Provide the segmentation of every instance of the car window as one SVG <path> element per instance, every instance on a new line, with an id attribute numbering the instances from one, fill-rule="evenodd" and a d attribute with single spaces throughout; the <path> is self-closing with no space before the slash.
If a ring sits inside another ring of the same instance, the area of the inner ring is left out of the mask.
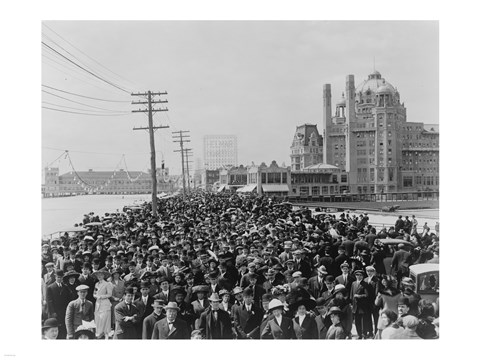
<path id="1" fill-rule="evenodd" d="M 422 292 L 427 293 L 438 292 L 439 288 L 439 272 L 428 272 L 430 273 L 425 273 L 418 276 L 418 283 L 417 288 L 419 293 Z"/>

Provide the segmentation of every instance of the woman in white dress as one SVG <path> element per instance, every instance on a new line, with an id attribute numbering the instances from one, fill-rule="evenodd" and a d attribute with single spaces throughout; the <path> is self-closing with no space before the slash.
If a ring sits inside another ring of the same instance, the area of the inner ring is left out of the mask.
<path id="1" fill-rule="evenodd" d="M 99 281 L 95 284 L 94 297 L 96 299 L 94 316 L 96 328 L 96 337 L 108 339 L 109 334 L 111 330 L 111 303 L 109 299 L 112 297 L 113 284 L 104 280 L 109 278 L 110 274 L 105 270 L 100 270 L 91 274 L 96 276 Z"/>

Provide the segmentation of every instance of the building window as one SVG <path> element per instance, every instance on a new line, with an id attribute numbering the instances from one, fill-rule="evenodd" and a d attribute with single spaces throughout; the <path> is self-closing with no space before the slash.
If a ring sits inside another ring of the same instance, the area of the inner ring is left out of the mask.
<path id="1" fill-rule="evenodd" d="M 320 194 L 320 187 L 318 186 L 313 186 L 312 189 L 312 195 L 315 196 Z"/>
<path id="2" fill-rule="evenodd" d="M 267 183 L 266 180 L 266 173 L 261 173 L 261 183 L 265 184 Z"/>
<path id="3" fill-rule="evenodd" d="M 300 196 L 308 196 L 309 194 L 309 187 L 307 186 L 301 186 L 300 189 Z"/>
<path id="4" fill-rule="evenodd" d="M 342 174 L 341 177 L 341 181 L 342 183 L 346 183 L 348 180 L 347 181 L 347 176 L 346 174 Z"/>
<path id="5" fill-rule="evenodd" d="M 408 188 L 408 187 L 412 187 L 413 185 L 413 177 L 411 176 L 404 176 L 403 179 L 403 187 Z"/>

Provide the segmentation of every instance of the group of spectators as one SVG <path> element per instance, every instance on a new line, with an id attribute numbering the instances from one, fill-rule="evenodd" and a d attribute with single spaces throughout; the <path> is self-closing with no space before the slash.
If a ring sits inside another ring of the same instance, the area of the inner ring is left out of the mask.
<path id="1" fill-rule="evenodd" d="M 103 216 L 88 213 L 77 227 L 79 231 L 67 233 L 60 237 L 42 241 L 42 339 L 383 339 L 394 338 L 417 339 L 438 338 L 439 299 L 424 298 L 415 292 L 416 284 L 409 276 L 409 267 L 414 264 L 438 263 L 439 249 L 439 231 L 433 232 L 426 226 L 420 231 L 413 215 L 411 220 L 401 218 L 389 228 L 377 229 L 369 223 L 368 214 L 343 213 L 338 215 L 302 208 L 295 210 L 292 204 L 263 196 L 197 192 L 187 195 L 158 200 L 158 216 L 152 216 L 151 203 Z M 438 293 L 438 275 L 432 275 L 425 281 L 432 293 Z"/>

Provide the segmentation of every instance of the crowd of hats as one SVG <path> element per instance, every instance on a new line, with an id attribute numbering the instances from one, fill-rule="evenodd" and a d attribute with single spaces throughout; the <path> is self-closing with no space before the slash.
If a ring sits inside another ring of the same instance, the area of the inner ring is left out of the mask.
<path id="1" fill-rule="evenodd" d="M 144 271 L 140 277 L 131 277 L 126 285 L 146 286 L 153 276 L 158 284 L 166 281 L 178 284 L 175 291 L 185 291 L 183 286 L 188 279 L 194 279 L 194 292 L 204 291 L 209 279 L 217 279 L 227 268 L 234 268 L 238 271 L 245 272 L 245 268 L 253 270 L 249 277 L 260 277 L 267 279 L 280 271 L 293 278 L 299 278 L 299 284 L 307 280 L 302 272 L 289 270 L 292 258 L 282 262 L 278 261 L 278 255 L 286 249 L 291 249 L 293 254 L 301 256 L 309 261 L 312 268 L 325 275 L 328 271 L 313 260 L 331 253 L 334 257 L 342 239 L 362 240 L 371 229 L 367 214 L 342 214 L 338 216 L 302 208 L 295 210 L 290 203 L 264 196 L 242 196 L 235 194 L 215 194 L 203 192 L 196 192 L 187 196 L 185 201 L 181 196 L 158 200 L 158 215 L 153 217 L 150 202 L 124 212 L 106 213 L 103 217 L 92 213 L 85 215 L 82 223 L 76 224 L 79 229 L 84 226 L 86 230 L 63 235 L 59 238 L 42 241 L 42 269 L 44 274 L 46 267 L 57 266 L 59 257 L 63 259 L 64 279 L 73 276 L 78 276 L 83 266 L 92 270 L 96 276 L 102 274 L 106 279 L 117 274 L 123 278 L 129 274 L 129 267 L 142 263 L 153 271 Z M 276 295 L 289 292 L 288 284 L 282 284 L 272 288 L 269 293 Z M 171 271 L 171 276 L 160 273 L 159 268 L 164 262 Z M 233 295 L 240 290 L 237 281 L 231 286 Z M 418 250 L 425 251 L 430 244 L 419 244 Z M 431 253 L 438 252 L 438 247 L 428 248 Z M 387 236 L 392 236 L 391 230 L 383 229 Z M 106 264 L 120 264 L 109 269 Z M 362 250 L 368 255 L 368 250 Z"/>

